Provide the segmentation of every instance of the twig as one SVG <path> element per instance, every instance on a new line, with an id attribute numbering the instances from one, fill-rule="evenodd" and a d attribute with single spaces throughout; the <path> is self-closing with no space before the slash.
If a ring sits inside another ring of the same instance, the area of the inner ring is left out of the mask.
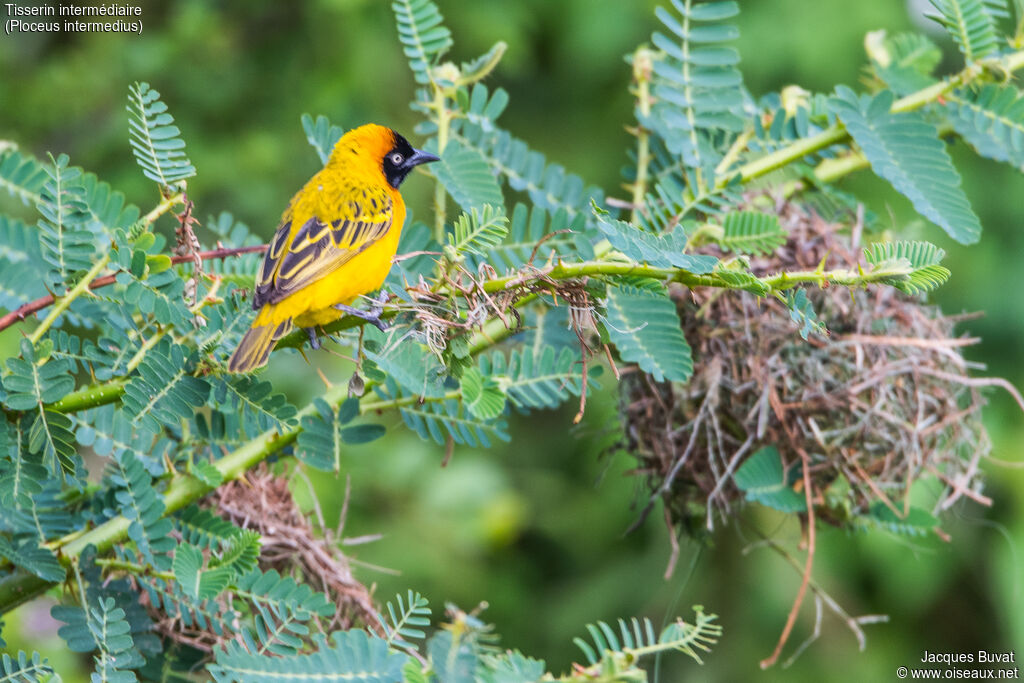
<path id="1" fill-rule="evenodd" d="M 222 248 L 199 253 L 195 255 L 176 256 L 171 258 L 172 264 L 179 264 L 194 261 L 196 256 L 208 260 L 229 258 L 250 253 L 264 252 L 267 248 L 266 244 L 246 247 L 236 248 Z M 48 295 L 24 304 L 13 311 L 0 317 L 0 332 L 31 315 L 53 304 L 55 300 L 54 295 Z M 88 285 L 88 289 L 93 290 L 108 286 L 116 283 L 117 273 L 94 278 Z"/>

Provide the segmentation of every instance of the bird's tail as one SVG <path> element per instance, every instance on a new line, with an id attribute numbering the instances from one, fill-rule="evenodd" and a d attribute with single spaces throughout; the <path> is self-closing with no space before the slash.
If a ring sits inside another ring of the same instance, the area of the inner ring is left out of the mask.
<path id="1" fill-rule="evenodd" d="M 255 325 L 246 332 L 228 363 L 228 371 L 238 373 L 242 373 L 251 371 L 266 364 L 270 352 L 279 339 L 291 331 L 293 326 L 291 318 L 279 323 L 272 323 L 264 325 Z"/>

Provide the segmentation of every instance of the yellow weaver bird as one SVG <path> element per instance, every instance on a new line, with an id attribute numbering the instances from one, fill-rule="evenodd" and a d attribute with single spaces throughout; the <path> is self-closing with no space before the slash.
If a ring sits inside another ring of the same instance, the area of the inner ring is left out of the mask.
<path id="1" fill-rule="evenodd" d="M 338 140 L 326 165 L 293 197 L 267 251 L 256 281 L 253 309 L 260 311 L 228 362 L 230 372 L 246 372 L 265 364 L 275 343 L 295 326 L 304 328 L 314 349 L 320 348 L 315 328 L 348 314 L 361 317 L 383 329 L 379 303 L 368 313 L 349 306 L 358 296 L 379 289 L 390 270 L 406 215 L 404 202 L 397 188 L 415 166 L 439 160 L 438 156 L 412 148 L 406 139 L 389 128 L 369 123 L 348 132 Z"/>

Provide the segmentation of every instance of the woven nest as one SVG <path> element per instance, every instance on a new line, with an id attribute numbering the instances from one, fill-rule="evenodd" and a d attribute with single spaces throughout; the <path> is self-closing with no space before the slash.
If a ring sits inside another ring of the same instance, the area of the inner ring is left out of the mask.
<path id="1" fill-rule="evenodd" d="M 243 479 L 230 482 L 218 488 L 203 501 L 203 505 L 241 528 L 255 530 L 261 535 L 260 569 L 264 571 L 276 570 L 281 576 L 292 576 L 315 590 L 324 592 L 335 607 L 335 613 L 328 617 L 314 616 L 324 633 L 360 626 L 379 632 L 380 625 L 371 591 L 353 575 L 349 559 L 340 547 L 373 540 L 377 537 L 341 539 L 348 499 L 348 489 L 337 531 L 328 527 L 317 505 L 315 511 L 316 526 L 300 508 L 292 495 L 288 478 L 274 472 L 264 463 L 246 473 Z M 190 647 L 203 653 L 212 653 L 215 647 L 234 637 L 231 633 L 220 634 L 192 623 L 184 623 L 179 616 L 169 616 L 151 608 L 156 624 L 157 632 L 173 641 Z"/>
<path id="2" fill-rule="evenodd" d="M 891 288 L 881 286 L 853 292 L 843 288 L 808 289 L 809 299 L 830 332 L 801 339 L 785 305 L 774 299 L 759 299 L 747 293 L 679 289 L 675 292 L 686 337 L 693 349 L 695 373 L 689 384 L 656 383 L 642 373 L 630 373 L 621 386 L 627 448 L 637 457 L 651 494 L 645 514 L 660 496 L 672 520 L 691 530 L 712 529 L 717 515 L 728 520 L 744 497 L 732 476 L 750 455 L 769 445 L 777 447 L 787 471 L 801 473 L 799 462 L 806 457 L 815 517 L 842 526 L 880 501 L 901 517 L 908 511 L 909 489 L 916 480 L 928 476 L 941 484 L 934 512 L 946 509 L 965 495 L 983 503 L 978 463 L 991 447 L 981 420 L 982 401 L 960 349 L 976 340 L 956 336 L 954 328 L 959 319 Z M 785 246 L 751 264 L 755 273 L 815 269 L 824 258 L 828 269 L 855 266 L 861 253 L 855 238 L 789 204 L 777 208 L 790 237 Z M 793 485 L 804 497 L 802 474 Z M 843 478 L 850 486 L 832 486 Z"/>

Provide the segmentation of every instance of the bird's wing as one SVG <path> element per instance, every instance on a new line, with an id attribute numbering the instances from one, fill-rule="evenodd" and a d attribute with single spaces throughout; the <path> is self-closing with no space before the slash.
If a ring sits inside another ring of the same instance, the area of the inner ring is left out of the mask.
<path id="1" fill-rule="evenodd" d="M 340 268 L 384 236 L 392 226 L 392 199 L 385 194 L 374 205 L 374 211 L 364 212 L 352 201 L 351 217 L 332 220 L 326 220 L 314 215 L 305 221 L 293 235 L 292 220 L 286 219 L 278 229 L 266 253 L 256 284 L 256 291 L 253 306 L 257 309 L 266 304 L 275 304 L 305 287 Z"/>

